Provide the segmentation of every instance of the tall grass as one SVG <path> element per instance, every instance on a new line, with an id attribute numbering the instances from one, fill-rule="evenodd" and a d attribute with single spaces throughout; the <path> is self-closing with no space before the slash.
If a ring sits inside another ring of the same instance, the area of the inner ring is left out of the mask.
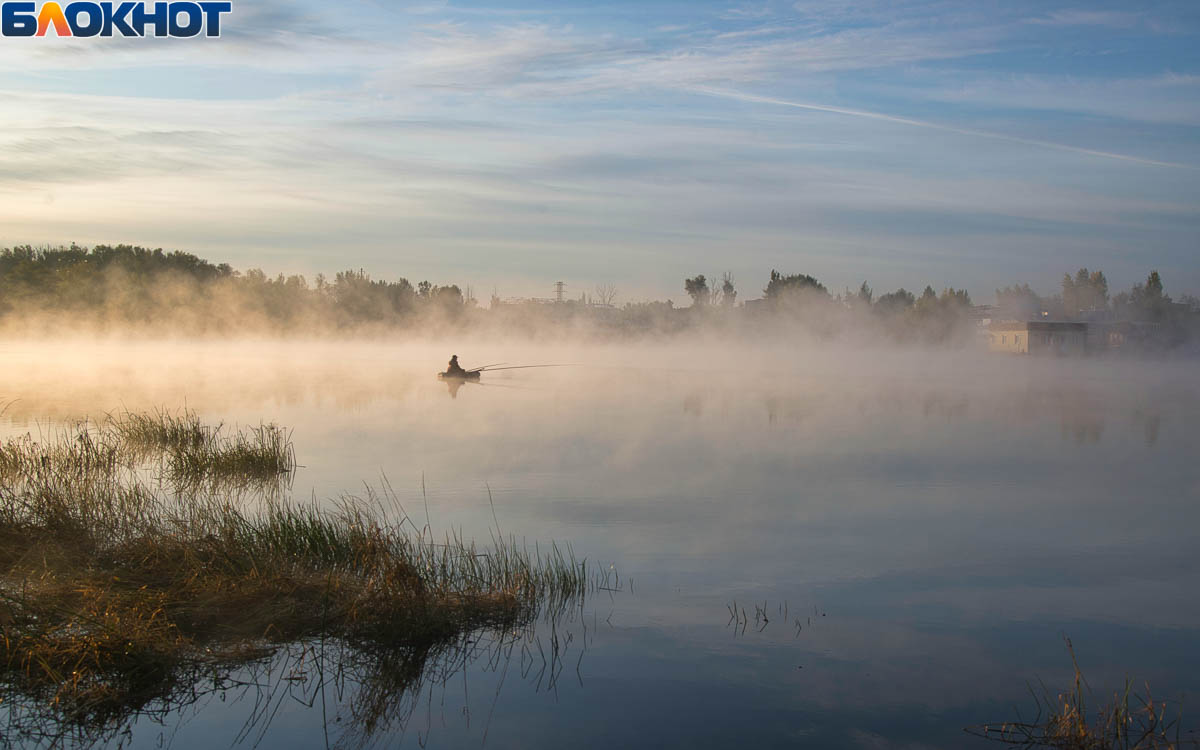
<path id="1" fill-rule="evenodd" d="M 109 416 L 108 421 L 115 433 L 128 445 L 144 450 L 183 451 L 194 450 L 209 445 L 214 438 L 216 430 L 202 424 L 195 412 L 187 410 L 177 414 L 160 409 L 150 413 L 124 412 Z"/>
<path id="2" fill-rule="evenodd" d="M 1181 737 L 1181 712 L 1153 699 L 1148 685 L 1139 693 L 1128 679 L 1123 689 L 1097 708 L 1091 709 L 1092 696 L 1078 664 L 1071 642 L 1066 640 L 1074 669 L 1072 688 L 1054 695 L 1043 685 L 1040 691 L 1031 689 L 1036 705 L 1036 715 L 1031 719 L 989 724 L 968 729 L 968 733 L 1015 747 L 1060 750 L 1179 750 L 1183 748 L 1200 748 L 1200 740 Z"/>
<path id="3" fill-rule="evenodd" d="M 76 434 L 45 445 L 19 441 L 0 455 L 0 629 L 0 698 L 9 690 L 53 704 L 70 723 L 100 722 L 171 688 L 199 666 L 236 663 L 261 656 L 264 648 L 316 638 L 332 638 L 367 649 L 431 649 L 483 627 L 508 627 L 530 621 L 540 609 L 563 607 L 603 579 L 565 548 L 552 545 L 547 553 L 494 539 L 486 549 L 453 534 L 440 539 L 409 522 L 389 523 L 383 510 L 390 493 L 344 499 L 329 508 L 272 501 L 256 510 L 243 509 L 231 496 L 216 494 L 169 495 L 108 456 L 139 435 L 171 446 L 172 455 L 212 449 L 211 437 L 199 442 L 191 424 L 129 418 L 96 442 L 75 444 Z M 251 440 L 266 440 L 279 456 L 279 432 L 251 432 Z"/>
<path id="4" fill-rule="evenodd" d="M 186 410 L 177 414 L 160 410 L 152 413 L 123 413 L 110 416 L 104 426 L 134 455 L 143 455 L 157 451 L 166 455 L 172 476 L 178 480 L 195 482 L 213 476 L 271 477 L 289 473 L 296 468 L 294 448 L 288 432 L 274 424 L 261 424 L 257 427 L 241 428 L 229 437 L 222 433 L 223 424 L 212 427 L 203 424 L 194 412 Z"/>
<path id="5" fill-rule="evenodd" d="M 125 457 L 121 441 L 118 435 L 83 422 L 72 431 L 59 433 L 48 441 L 39 442 L 28 434 L 0 444 L 0 480 L 15 480 L 19 478 L 41 476 L 82 477 L 113 473 L 124 463 Z"/>
<path id="6" fill-rule="evenodd" d="M 149 463 L 160 469 L 163 476 L 178 485 L 259 483 L 289 477 L 296 467 L 295 453 L 289 432 L 274 424 L 240 428 L 227 435 L 221 425 L 204 425 L 193 411 L 185 411 L 177 414 L 161 410 L 153 413 L 118 413 L 98 422 L 81 422 L 36 440 L 29 434 L 0 445 L 0 481 L 13 481 L 38 475 L 52 475 L 56 478 L 109 476 Z"/>

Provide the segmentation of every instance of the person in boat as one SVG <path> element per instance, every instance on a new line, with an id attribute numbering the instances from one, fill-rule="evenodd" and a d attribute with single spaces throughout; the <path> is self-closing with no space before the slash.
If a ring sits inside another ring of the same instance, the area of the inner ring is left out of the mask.
<path id="1" fill-rule="evenodd" d="M 465 377 L 468 373 L 459 365 L 457 355 L 452 355 L 445 374 L 452 377 Z"/>

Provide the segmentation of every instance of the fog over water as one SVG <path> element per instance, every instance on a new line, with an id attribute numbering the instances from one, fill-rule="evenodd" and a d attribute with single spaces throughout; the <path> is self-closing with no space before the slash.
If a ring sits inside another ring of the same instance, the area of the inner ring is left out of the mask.
<path id="1" fill-rule="evenodd" d="M 485 661 L 439 689 L 403 734 L 389 735 L 382 743 L 489 746 L 740 745 L 889 748 L 973 746 L 963 726 L 1015 718 L 1013 706 L 1029 709 L 1027 680 L 1066 689 L 1072 668 L 1062 637 L 1070 636 L 1085 674 L 1101 695 L 1128 676 L 1151 683 L 1157 698 L 1194 696 L 1200 684 L 1199 464 L 1195 461 L 1200 407 L 1198 362 L 1008 357 L 979 351 L 749 344 L 708 339 L 589 347 L 462 339 L 436 342 L 6 342 L 0 388 L 2 434 L 48 434 L 62 424 L 119 410 L 194 409 L 206 423 L 278 423 L 291 429 L 300 468 L 290 482 L 293 499 L 324 503 L 389 484 L 405 511 L 436 529 L 486 541 L 496 532 L 541 545 L 554 541 L 621 573 L 621 591 L 594 595 L 563 631 L 574 633 L 565 676 L 548 691 L 514 664 L 508 676 Z M 133 727 L 136 742 L 195 747 L 233 744 L 253 706 L 233 699 Z M 289 699 L 261 738 L 263 746 L 311 745 L 330 719 Z M 499 371 L 455 389 L 433 377 L 454 352 L 466 367 L 498 362 L 570 366 Z M 748 614 L 748 628 L 729 621 L 732 603 Z"/>

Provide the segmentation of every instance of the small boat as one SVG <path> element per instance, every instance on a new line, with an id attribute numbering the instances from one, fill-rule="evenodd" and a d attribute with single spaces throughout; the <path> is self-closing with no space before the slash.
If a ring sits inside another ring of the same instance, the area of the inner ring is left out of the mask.
<path id="1" fill-rule="evenodd" d="M 479 381 L 481 373 L 478 371 L 468 371 L 458 374 L 453 374 L 446 372 L 439 372 L 437 376 L 439 380 L 456 381 Z"/>

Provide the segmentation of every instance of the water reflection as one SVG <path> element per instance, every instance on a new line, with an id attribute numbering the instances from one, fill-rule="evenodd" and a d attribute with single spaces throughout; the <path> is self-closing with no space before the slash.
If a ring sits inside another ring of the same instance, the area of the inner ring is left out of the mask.
<path id="1" fill-rule="evenodd" d="M 226 666 L 197 663 L 145 683 L 133 700 L 83 715 L 68 713 L 62 705 L 0 686 L 4 702 L 3 744 L 35 747 L 148 746 L 283 746 L 296 731 L 296 711 L 306 715 L 301 722 L 310 733 L 304 745 L 338 748 L 392 746 L 408 737 L 424 747 L 439 730 L 465 732 L 485 741 L 505 682 L 517 682 L 551 700 L 565 678 L 582 685 L 590 632 L 581 608 L 558 610 L 541 622 L 541 629 L 529 626 L 511 630 L 473 632 L 453 641 L 403 648 L 380 648 L 337 640 L 316 640 L 269 647 L 246 645 L 260 653 L 256 658 Z M 214 712 L 239 719 L 219 722 L 224 735 L 192 736 L 189 724 L 214 719 Z M 482 676 L 481 693 L 473 698 L 470 680 Z"/>
<path id="2" fill-rule="evenodd" d="M 466 668 L 471 732 L 459 705 L 445 710 L 447 727 L 427 721 L 395 743 L 419 744 L 430 725 L 443 745 L 476 744 L 487 724 L 488 746 L 705 746 L 801 744 L 823 747 L 965 747 L 962 728 L 1005 715 L 1026 699 L 1026 680 L 1070 684 L 1059 635 L 1070 633 L 1097 693 L 1133 674 L 1166 698 L 1200 688 L 1200 564 L 1192 551 L 1200 540 L 1200 465 L 1194 459 L 1194 425 L 1200 422 L 1200 370 L 1196 364 L 996 359 L 961 353 L 730 351 L 727 361 L 691 370 L 644 367 L 642 362 L 713 362 L 708 349 L 507 352 L 500 343 L 470 353 L 480 361 L 581 361 L 584 368 L 498 372 L 459 396 L 431 378 L 447 347 L 339 347 L 195 348 L 126 356 L 145 365 L 120 369 L 107 360 L 71 369 L 59 358 L 18 352 L 0 379 L 0 395 L 16 400 L 0 425 L 11 434 L 112 409 L 188 405 L 214 420 L 245 424 L 273 421 L 294 427 L 299 467 L 287 495 L 322 502 L 386 473 L 404 506 L 441 528 L 486 541 L 498 526 L 517 535 L 570 542 L 580 557 L 616 561 L 638 584 L 589 623 L 588 676 L 581 688 L 569 662 L 559 672 L 557 702 L 529 698 L 532 691 L 495 690 L 502 677 L 478 659 Z M 267 745 L 325 731 L 314 710 L 274 720 Z M 541 651 L 528 644 L 508 669 L 536 682 Z M 221 722 L 205 711 L 175 735 L 184 746 Z M 745 609 L 743 636 L 730 638 L 728 605 Z M 755 602 L 770 624 L 757 633 Z M 807 623 L 814 605 L 829 616 Z"/>
<path id="3" fill-rule="evenodd" d="M 446 385 L 448 394 L 451 399 L 456 399 L 459 391 L 467 381 L 450 378 L 443 381 Z"/>

